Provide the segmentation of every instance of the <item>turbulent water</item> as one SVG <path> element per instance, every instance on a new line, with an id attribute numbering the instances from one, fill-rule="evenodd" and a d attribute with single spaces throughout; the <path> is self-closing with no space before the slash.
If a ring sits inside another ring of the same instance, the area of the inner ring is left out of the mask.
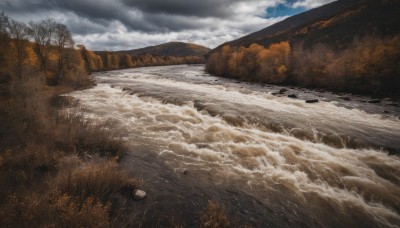
<path id="1" fill-rule="evenodd" d="M 156 203 L 163 204 L 157 209 L 170 208 L 183 217 L 191 210 L 198 210 L 200 198 L 216 197 L 246 224 L 262 227 L 266 226 L 289 227 L 297 226 L 318 227 L 400 227 L 400 133 L 399 106 L 388 99 L 376 104 L 369 103 L 367 98 L 348 95 L 342 95 L 292 88 L 284 94 L 275 94 L 281 87 L 243 83 L 234 80 L 215 77 L 204 72 L 204 66 L 168 66 L 122 70 L 95 74 L 97 86 L 91 89 L 69 94 L 80 100 L 83 112 L 91 119 L 107 124 L 132 146 L 131 159 L 127 164 L 134 164 L 146 182 L 153 181 L 158 183 L 148 185 Z M 321 102 L 309 104 L 304 99 L 318 98 Z M 157 198 L 157 194 L 166 197 L 176 196 L 172 200 Z M 300 99 L 287 98 L 287 94 L 296 94 Z M 146 158 L 146 153 L 154 154 Z"/>

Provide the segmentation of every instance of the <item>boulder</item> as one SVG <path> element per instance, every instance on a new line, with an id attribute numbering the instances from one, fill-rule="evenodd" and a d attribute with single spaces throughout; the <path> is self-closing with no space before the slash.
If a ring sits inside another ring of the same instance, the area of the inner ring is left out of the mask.
<path id="1" fill-rule="evenodd" d="M 280 90 L 279 93 L 282 94 L 288 91 L 288 90 L 284 88 Z"/>
<path id="2" fill-rule="evenodd" d="M 297 99 L 298 98 L 297 95 L 293 94 L 289 94 L 288 96 L 289 98 L 293 98 Z"/>
<path id="3" fill-rule="evenodd" d="M 371 99 L 373 100 L 369 100 L 368 103 L 378 103 L 382 102 L 378 99 Z"/>
<path id="4" fill-rule="evenodd" d="M 317 99 L 308 99 L 307 101 L 306 99 L 306 103 L 316 103 L 320 101 Z"/>
<path id="5" fill-rule="evenodd" d="M 146 196 L 146 192 L 145 192 L 142 190 L 137 189 L 133 191 L 133 198 L 136 200 L 141 200 L 145 198 Z"/>

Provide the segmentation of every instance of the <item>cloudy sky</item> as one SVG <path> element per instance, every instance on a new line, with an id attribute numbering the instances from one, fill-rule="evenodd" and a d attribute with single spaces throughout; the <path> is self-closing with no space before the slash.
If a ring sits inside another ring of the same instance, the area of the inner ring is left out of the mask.
<path id="1" fill-rule="evenodd" d="M 138 48 L 173 41 L 178 41 L 196 43 L 212 48 L 226 42 L 266 27 L 287 17 L 327 3 L 334 0 L 0 0 L 0 9 L 13 19 L 26 22 L 48 18 L 53 18 L 58 22 L 66 24 L 73 34 L 76 43 L 85 45 L 91 50 L 122 50 Z"/>

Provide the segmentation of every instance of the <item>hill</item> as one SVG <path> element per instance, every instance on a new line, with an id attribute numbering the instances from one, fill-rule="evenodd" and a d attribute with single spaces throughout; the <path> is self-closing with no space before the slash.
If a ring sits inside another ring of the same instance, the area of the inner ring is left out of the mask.
<path id="1" fill-rule="evenodd" d="M 400 13 L 400 0 L 340 0 L 291 17 L 259 31 L 222 45 L 210 51 L 207 56 L 207 71 L 217 75 L 253 81 L 278 84 L 292 84 L 307 87 L 314 87 L 375 95 L 400 96 Z"/>
<path id="2" fill-rule="evenodd" d="M 345 48 L 349 46 L 355 37 L 363 37 L 367 35 L 371 35 L 383 37 L 397 35 L 400 30 L 400 1 L 396 0 L 339 0 L 291 17 L 266 28 L 233 41 L 222 44 L 211 52 L 219 51 L 224 45 L 237 46 L 249 46 L 254 43 L 262 45 L 266 47 L 271 44 L 283 41 L 287 41 L 291 44 L 302 42 L 307 49 L 318 43 L 328 44 L 337 48 Z"/>
<path id="3" fill-rule="evenodd" d="M 122 51 L 118 51 L 115 53 L 123 54 L 136 55 L 134 56 L 145 54 L 150 54 L 158 56 L 177 56 L 181 57 L 194 56 L 202 57 L 203 56 L 210 51 L 210 49 L 200 45 L 188 43 L 178 42 L 170 42 L 164 44 L 137 49 Z"/>

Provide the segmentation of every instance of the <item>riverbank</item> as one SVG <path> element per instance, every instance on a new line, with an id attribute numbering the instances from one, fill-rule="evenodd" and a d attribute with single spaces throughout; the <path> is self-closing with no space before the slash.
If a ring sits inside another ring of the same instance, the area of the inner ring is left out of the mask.
<path id="1" fill-rule="evenodd" d="M 122 210 L 123 206 L 117 203 L 135 204 L 132 195 L 140 186 L 142 181 L 122 169 L 118 162 L 127 149 L 122 141 L 116 138 L 116 134 L 111 130 L 106 130 L 105 126 L 98 126 L 83 117 L 79 112 L 67 113 L 60 112 L 60 107 L 73 104 L 67 99 L 61 102 L 58 96 L 72 91 L 73 87 L 63 86 L 47 86 L 38 78 L 10 83 L 1 84 L 2 95 L 0 99 L 1 104 L 0 161 L 0 183 L 2 187 L 0 193 L 0 226 L 6 227 L 13 226 L 21 227 L 32 226 L 38 227 L 49 226 L 92 227 L 105 226 L 136 225 L 141 221 L 139 217 L 130 218 L 133 209 Z M 87 88 L 89 84 L 82 87 Z"/>

